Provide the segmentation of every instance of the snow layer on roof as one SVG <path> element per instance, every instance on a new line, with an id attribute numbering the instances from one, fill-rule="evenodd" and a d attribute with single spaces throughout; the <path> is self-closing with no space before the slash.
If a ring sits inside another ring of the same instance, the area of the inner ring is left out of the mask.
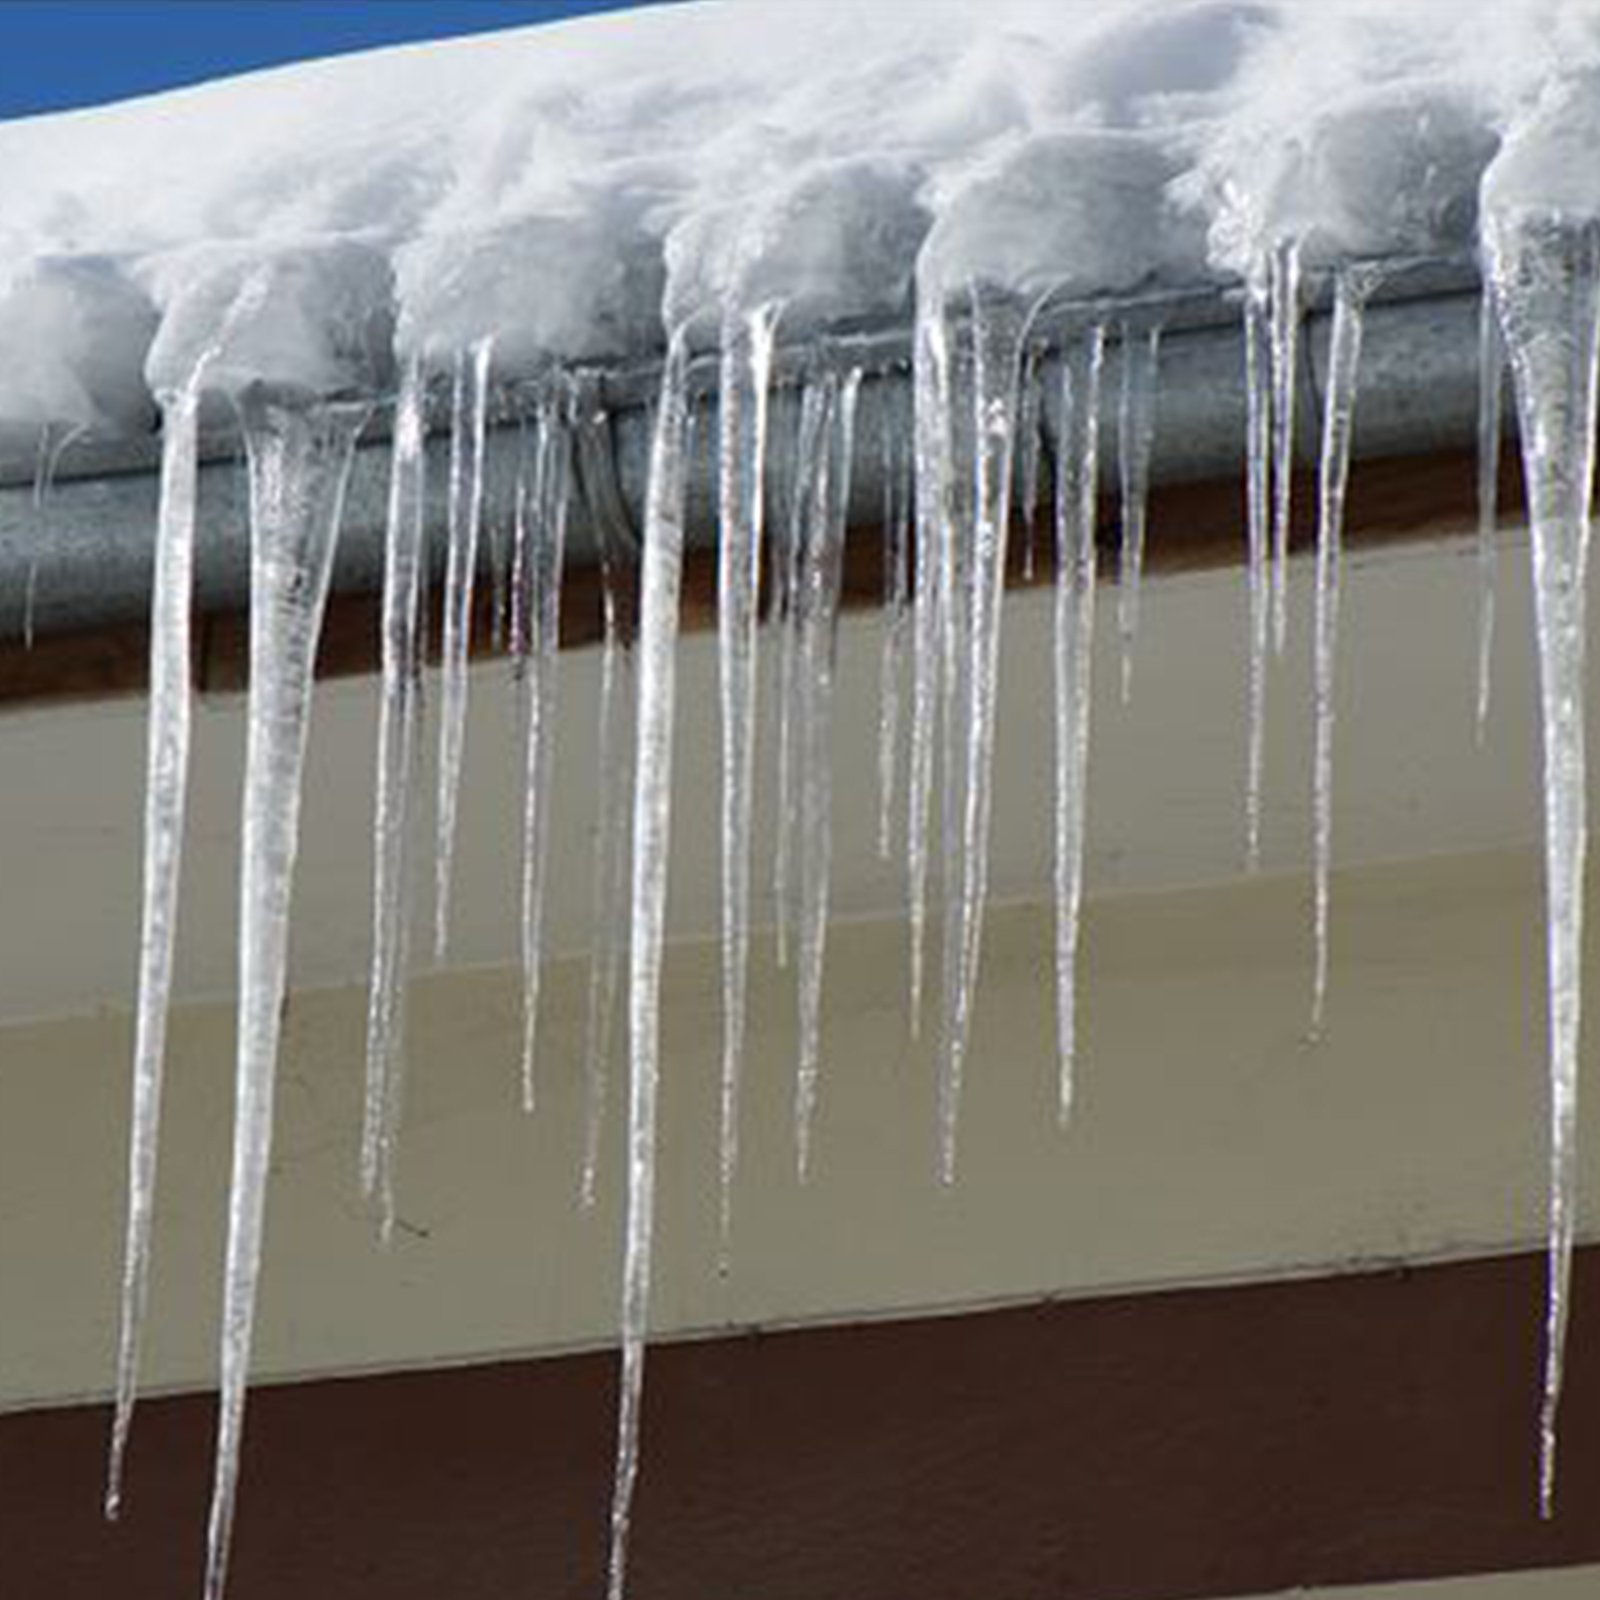
<path id="1" fill-rule="evenodd" d="M 277 287 L 235 319 L 219 379 L 273 378 L 318 388 L 382 379 L 390 364 L 350 345 L 392 327 L 400 350 L 438 359 L 492 336 L 501 373 L 654 352 L 671 320 L 715 330 L 730 304 L 783 303 L 791 337 L 824 324 L 909 314 L 916 261 L 952 292 L 975 276 L 1024 291 L 1125 292 L 1150 281 L 1250 273 L 1274 240 L 1293 234 L 1317 257 L 1458 249 L 1469 243 L 1481 177 L 1509 130 L 1498 189 L 1595 210 L 1591 126 L 1600 110 L 1600 14 L 1577 0 L 1395 5 L 1392 0 L 918 0 L 917 5 L 828 0 L 706 0 L 304 65 L 100 110 L 0 124 L 0 327 L 8 333 L 0 425 L 130 427 L 148 418 L 147 393 L 214 340 L 255 264 L 269 263 Z"/>

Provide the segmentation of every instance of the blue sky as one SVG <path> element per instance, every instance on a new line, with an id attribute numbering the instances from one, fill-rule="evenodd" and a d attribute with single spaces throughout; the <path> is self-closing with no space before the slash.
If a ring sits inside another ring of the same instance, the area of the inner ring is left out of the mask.
<path id="1" fill-rule="evenodd" d="M 480 32 L 629 7 L 640 0 L 0 0 L 0 119 L 101 103 L 285 62 L 394 43 Z"/>

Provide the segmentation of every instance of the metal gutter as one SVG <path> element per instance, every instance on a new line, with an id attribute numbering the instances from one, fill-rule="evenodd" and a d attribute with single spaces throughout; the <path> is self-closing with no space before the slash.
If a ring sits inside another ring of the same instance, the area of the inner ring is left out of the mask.
<path id="1" fill-rule="evenodd" d="M 22 637 L 30 610 L 36 634 L 78 632 L 140 620 L 147 612 L 158 489 L 156 439 L 84 442 L 67 448 L 44 506 L 35 502 L 31 462 L 0 462 L 0 641 Z M 1403 263 L 1369 313 L 1355 441 L 1357 459 L 1472 449 L 1476 428 L 1478 291 L 1475 274 L 1459 262 Z M 1241 469 L 1245 421 L 1242 345 L 1236 297 L 1212 289 L 1061 309 L 1041 321 L 1041 338 L 1058 342 L 1076 325 L 1102 319 L 1113 327 L 1160 320 L 1164 327 L 1153 475 L 1159 484 L 1236 478 Z M 770 483 L 782 505 L 801 381 L 820 361 L 864 366 L 851 522 L 876 521 L 884 499 L 883 429 L 909 426 L 909 333 L 900 329 L 851 331 L 782 352 L 772 407 Z M 601 420 L 580 454 L 580 492 L 569 535 L 570 560 L 595 561 L 601 519 L 638 528 L 645 496 L 655 368 L 647 364 L 589 375 L 590 412 Z M 203 612 L 241 610 L 248 594 L 246 481 L 237 440 L 223 431 L 209 439 L 201 475 L 201 526 L 196 565 L 197 599 Z M 340 593 L 375 592 L 380 580 L 389 470 L 381 406 L 370 437 L 357 453 L 334 581 Z M 709 546 L 715 538 L 714 428 L 703 425 L 715 406 L 716 358 L 704 355 L 692 367 L 697 450 L 690 486 L 690 542 Z M 1308 315 L 1302 378 L 1301 452 L 1313 453 L 1329 323 L 1324 296 Z M 429 444 L 430 523 L 436 554 L 443 555 L 448 442 L 435 435 Z M 491 482 L 513 482 L 521 430 L 515 422 L 495 428 L 487 451 Z M 1102 432 L 1111 482 L 1116 480 L 1115 379 L 1107 384 Z M 1044 365 L 1046 438 L 1055 433 L 1049 356 Z"/>

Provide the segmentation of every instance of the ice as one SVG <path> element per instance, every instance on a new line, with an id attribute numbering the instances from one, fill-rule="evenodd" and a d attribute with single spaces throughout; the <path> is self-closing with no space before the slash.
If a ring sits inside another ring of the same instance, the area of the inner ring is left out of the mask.
<path id="1" fill-rule="evenodd" d="M 794 926 L 793 880 L 801 819 L 801 703 L 805 690 L 802 655 L 805 559 L 820 478 L 826 471 L 829 448 L 828 431 L 832 402 L 826 382 L 808 383 L 800 407 L 788 525 L 781 555 L 780 657 L 778 666 L 777 811 L 773 885 L 779 965 L 787 965 L 789 940 Z"/>
<path id="2" fill-rule="evenodd" d="M 1348 479 L 1365 305 L 1378 280 L 1374 269 L 1342 268 L 1336 280 L 1319 471 L 1317 544 L 1314 586 L 1314 769 L 1313 792 L 1314 868 L 1314 965 L 1311 1032 L 1314 1039 L 1322 1033 L 1327 992 L 1329 949 L 1329 904 L 1333 818 L 1333 742 L 1335 726 L 1335 682 L 1345 496 Z"/>
<path id="3" fill-rule="evenodd" d="M 967 609 L 966 620 L 951 631 L 957 653 L 966 657 L 947 681 L 968 703 L 956 708 L 950 729 L 967 744 L 959 769 L 947 754 L 947 772 L 960 771 L 960 845 L 945 852 L 956 871 L 944 888 L 959 887 L 959 965 L 946 958 L 947 982 L 940 1082 L 940 1173 L 946 1184 L 954 1181 L 963 1068 L 971 1030 L 987 894 L 993 758 L 1001 625 L 1009 533 L 1020 362 L 1034 309 L 1015 294 L 973 287 L 970 305 L 971 366 L 961 365 L 956 401 L 971 404 L 972 500 L 954 537 L 971 548 L 950 587 L 955 606 Z"/>
<path id="4" fill-rule="evenodd" d="M 795 1114 L 798 1175 L 803 1183 L 810 1175 L 820 1072 L 821 1001 L 828 918 L 832 846 L 831 743 L 837 625 L 861 372 L 857 368 L 840 379 L 831 373 L 821 381 L 822 435 L 811 475 L 800 484 L 804 500 L 804 541 L 799 570 L 797 680 L 799 736 L 799 1030 Z"/>
<path id="5" fill-rule="evenodd" d="M 723 890 L 722 931 L 724 1031 L 720 1109 L 719 1208 L 719 1262 L 726 1272 L 731 1244 L 732 1199 L 739 1149 L 739 1095 L 745 1034 L 750 933 L 750 858 L 754 793 L 758 627 L 765 506 L 765 466 L 770 375 L 779 308 L 769 303 L 747 314 L 730 312 L 724 323 L 720 380 L 718 633 L 720 702 L 722 735 L 721 858 Z"/>
<path id="6" fill-rule="evenodd" d="M 120 1508 L 124 1460 L 133 1416 L 149 1278 L 164 1071 L 166 1025 L 171 989 L 188 774 L 191 713 L 191 616 L 198 471 L 198 419 L 203 366 L 164 405 L 162 481 L 152 596 L 150 687 L 144 839 L 145 853 L 126 1230 L 114 1418 L 105 1508 L 108 1519 L 116 1519 Z"/>
<path id="7" fill-rule="evenodd" d="M 1544 1388 L 1540 1422 L 1540 1506 L 1546 1518 L 1554 1511 L 1558 1414 L 1562 1387 L 1576 1203 L 1576 1126 L 1582 999 L 1583 878 L 1587 843 L 1585 738 L 1586 577 L 1594 470 L 1600 328 L 1600 184 L 1591 170 L 1571 171 L 1571 158 L 1600 132 L 1592 81 L 1580 80 L 1550 92 L 1505 147 L 1484 181 L 1485 255 L 1515 385 L 1531 531 L 1543 746 L 1549 1031 L 1550 1129 L 1549 1277 Z"/>
<path id="8" fill-rule="evenodd" d="M 1054 886 L 1056 901 L 1055 953 L 1058 1023 L 1058 1114 L 1063 1127 L 1070 1118 L 1074 1101 L 1077 1048 L 1077 966 L 1083 893 L 1097 561 L 1098 434 L 1104 331 L 1096 326 L 1062 361 L 1055 514 L 1056 532 L 1054 614 L 1055 736 Z"/>
<path id="9" fill-rule="evenodd" d="M 1245 797 L 1245 863 L 1248 871 L 1259 870 L 1261 849 L 1262 794 L 1265 750 L 1266 675 L 1272 593 L 1269 573 L 1272 417 L 1269 311 L 1262 293 L 1248 292 L 1244 310 L 1247 411 L 1246 459 L 1248 643 L 1246 792 Z"/>
<path id="10" fill-rule="evenodd" d="M 542 968 L 545 885 L 548 873 L 550 772 L 553 764 L 562 577 L 567 527 L 572 498 L 572 450 L 567 397 L 560 385 L 541 402 L 534 445 L 537 454 L 531 489 L 532 503 L 524 513 L 527 543 L 525 612 L 529 627 L 529 674 L 520 687 L 525 698 L 523 839 L 522 843 L 521 942 L 523 986 L 522 1101 L 525 1112 L 534 1111 L 536 1051 Z"/>
<path id="11" fill-rule="evenodd" d="M 206 1600 L 221 1600 L 231 1544 L 264 1224 L 301 790 L 315 659 L 353 446 L 365 418 L 364 409 L 277 398 L 252 389 L 241 401 L 241 419 L 249 454 L 251 534 L 251 634 L 240 892 L 239 993 L 235 1115 L 221 1344 L 221 1389 L 205 1585 Z"/>
<path id="12" fill-rule="evenodd" d="M 882 411 L 884 495 L 884 567 L 882 600 L 885 620 L 879 677 L 878 781 L 879 789 L 878 853 L 882 860 L 890 859 L 893 841 L 893 822 L 899 769 L 910 594 L 910 534 L 911 500 L 907 457 L 909 453 L 909 418 L 903 410 L 885 405 Z"/>
<path id="13" fill-rule="evenodd" d="M 683 329 L 673 332 L 662 377 L 653 443 L 641 573 L 641 605 L 632 860 L 632 928 L 629 977 L 630 1093 L 627 1145 L 627 1212 L 621 1324 L 623 1351 L 608 1582 L 610 1600 L 623 1600 L 633 1497 L 638 1472 L 640 1427 L 654 1232 L 661 973 L 671 816 L 671 781 L 678 618 L 684 536 L 688 341 Z"/>
<path id="14" fill-rule="evenodd" d="M 1505 357 L 1501 343 L 1492 291 L 1486 286 L 1481 299 L 1479 326 L 1479 390 L 1477 456 L 1477 511 L 1479 602 L 1477 649 L 1477 690 L 1475 704 L 1475 740 L 1481 748 L 1485 741 L 1491 701 L 1498 557 L 1497 530 Z"/>
<path id="15" fill-rule="evenodd" d="M 473 625 L 479 542 L 483 518 L 485 449 L 493 341 L 491 337 L 455 357 L 452 390 L 448 553 L 445 581 L 441 663 L 435 898 L 435 957 L 441 960 L 447 951 L 459 790 L 466 735 L 469 686 L 468 663 Z"/>
<path id="16" fill-rule="evenodd" d="M 600 531 L 602 634 L 596 765 L 597 823 L 591 874 L 592 950 L 587 991 L 585 1045 L 585 1127 L 580 1196 L 585 1209 L 595 1204 L 622 959 L 626 950 L 628 809 L 631 754 L 634 620 L 630 591 L 624 588 L 627 558 L 617 531 L 607 526 Z"/>
<path id="17" fill-rule="evenodd" d="M 1271 593 L 1273 646 L 1280 655 L 1284 651 L 1287 634 L 1288 563 L 1291 537 L 1297 391 L 1299 380 L 1299 335 L 1301 316 L 1301 247 L 1297 240 L 1279 242 L 1272 251 L 1267 269 L 1271 381 L 1273 516 Z"/>
<path id="18" fill-rule="evenodd" d="M 379 739 L 375 785 L 373 947 L 369 993 L 361 1180 L 364 1195 L 379 1202 L 382 1238 L 391 1238 L 395 1216 L 395 1162 L 404 1070 L 405 992 L 408 977 L 418 824 L 415 803 L 418 795 L 421 741 L 425 540 L 425 378 L 420 360 L 407 361 L 395 409 L 383 584 Z"/>
<path id="19" fill-rule="evenodd" d="M 1124 323 L 1121 335 L 1121 380 L 1118 402 L 1118 459 L 1121 496 L 1121 557 L 1119 565 L 1118 623 L 1121 642 L 1121 694 L 1124 705 L 1131 699 L 1133 655 L 1138 629 L 1148 514 L 1149 475 L 1154 436 L 1160 341 L 1160 326 L 1140 330 Z"/>

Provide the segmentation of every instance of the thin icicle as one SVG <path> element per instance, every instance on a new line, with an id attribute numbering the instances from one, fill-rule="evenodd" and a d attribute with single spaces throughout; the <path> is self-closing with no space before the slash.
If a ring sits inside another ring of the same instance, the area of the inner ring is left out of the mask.
<path id="1" fill-rule="evenodd" d="M 1272 414 L 1271 409 L 1271 346 L 1268 310 L 1264 297 L 1252 289 L 1247 294 L 1244 313 L 1247 405 L 1248 669 L 1248 720 L 1245 810 L 1245 855 L 1247 870 L 1254 872 L 1260 867 L 1265 735 L 1266 679 L 1269 630 L 1269 573 Z"/>
<path id="2" fill-rule="evenodd" d="M 1283 241 L 1271 253 L 1267 272 L 1271 353 L 1273 493 L 1272 629 L 1274 651 L 1281 654 L 1287 640 L 1287 579 L 1292 513 L 1299 333 L 1301 316 L 1301 248 L 1297 241 Z"/>
<path id="3" fill-rule="evenodd" d="M 628 798 L 631 769 L 631 728 L 629 700 L 633 676 L 631 619 L 624 619 L 621 556 L 612 539 L 601 533 L 602 636 L 597 742 L 597 817 L 591 876 L 592 942 L 587 995 L 585 1057 L 585 1131 L 580 1197 L 585 1210 L 595 1205 L 622 957 L 626 951 Z"/>
<path id="4" fill-rule="evenodd" d="M 800 596 L 800 797 L 799 1037 L 795 1113 L 798 1175 L 803 1183 L 809 1179 L 820 1075 L 821 1002 L 830 889 L 832 834 L 831 742 L 838 616 L 859 391 L 862 375 L 858 368 L 842 381 L 827 377 L 827 432 L 817 462 L 807 523 Z"/>
<path id="5" fill-rule="evenodd" d="M 572 487 L 571 436 L 560 396 L 543 403 L 538 434 L 540 468 L 534 477 L 538 499 L 526 525 L 529 531 L 528 571 L 529 679 L 525 684 L 524 795 L 521 890 L 521 945 L 523 992 L 523 1029 L 521 1059 L 522 1106 L 529 1115 L 535 1110 L 537 1031 L 540 1003 L 545 892 L 549 850 L 549 776 L 552 763 L 559 653 L 560 591 Z"/>
<path id="6" fill-rule="evenodd" d="M 361 1163 L 362 1193 L 379 1202 L 381 1238 L 391 1239 L 395 1216 L 395 1159 L 404 1066 L 405 992 L 408 974 L 417 820 L 414 804 L 420 760 L 422 580 L 425 559 L 424 448 L 424 384 L 419 362 L 411 361 L 404 370 L 394 420 L 383 591 L 380 716 L 376 779 L 372 958 L 366 1042 L 366 1081 Z"/>
<path id="7" fill-rule="evenodd" d="M 1118 453 L 1121 495 L 1121 553 L 1119 565 L 1118 620 L 1121 643 L 1121 697 L 1124 705 L 1131 699 L 1133 656 L 1139 620 L 1146 537 L 1150 461 L 1153 442 L 1160 342 L 1160 327 L 1152 327 L 1136 338 L 1135 330 L 1125 323 L 1121 334 L 1121 384 L 1118 408 Z"/>
<path id="8" fill-rule="evenodd" d="M 1333 743 L 1335 723 L 1335 683 L 1342 556 L 1342 535 L 1365 306 L 1376 280 L 1368 268 L 1341 269 L 1336 280 L 1319 470 L 1314 619 L 1314 968 L 1311 1035 L 1319 1038 L 1323 1026 L 1328 978 L 1329 910 L 1333 815 Z"/>
<path id="9" fill-rule="evenodd" d="M 826 451 L 829 398 L 824 383 L 809 382 L 802 397 L 788 530 L 782 561 L 778 688 L 777 814 L 773 880 L 778 964 L 786 967 L 795 916 L 792 884 L 800 810 L 800 763 L 796 750 L 796 710 L 801 692 L 800 665 L 800 608 L 803 557 L 815 475 Z"/>
<path id="10" fill-rule="evenodd" d="M 1020 299 L 973 286 L 970 292 L 972 499 L 970 509 L 970 549 L 955 597 L 967 614 L 957 638 L 962 667 L 948 682 L 966 701 L 952 730 L 966 745 L 955 796 L 959 809 L 959 843 L 955 857 L 958 912 L 958 959 L 945 961 L 955 989 L 946 995 L 939 1090 L 940 1173 L 944 1183 L 954 1182 L 963 1072 L 972 1023 L 987 894 L 993 760 L 1001 626 L 1008 548 L 1021 355 L 1032 313 Z"/>
<path id="11" fill-rule="evenodd" d="M 1540 1508 L 1546 1518 L 1554 1511 L 1558 1414 L 1562 1385 L 1576 1207 L 1576 1131 L 1582 974 L 1583 886 L 1587 842 L 1585 728 L 1586 580 L 1595 456 L 1597 345 L 1600 337 L 1600 251 L 1594 227 L 1536 214 L 1501 218 L 1491 211 L 1486 230 L 1491 277 L 1515 384 L 1530 518 L 1543 737 L 1549 1029 L 1550 1129 L 1549 1275 L 1544 1384 L 1540 1418 Z"/>
<path id="12" fill-rule="evenodd" d="M 726 1275 L 730 1261 L 733 1187 L 738 1160 L 740 1079 L 745 1042 L 750 934 L 750 867 L 753 806 L 759 604 L 765 504 L 765 459 L 770 377 L 778 308 L 768 305 L 746 314 L 730 314 L 723 326 L 719 419 L 719 501 L 718 646 L 722 749 L 721 827 L 723 1032 L 719 1167 L 719 1271 Z"/>
<path id="13" fill-rule="evenodd" d="M 897 790 L 908 623 L 910 506 L 904 449 L 900 442 L 905 416 L 886 399 L 883 406 L 884 534 L 884 635 L 880 662 L 878 762 L 879 794 L 878 849 L 880 859 L 889 860 L 892 851 L 894 808 Z"/>
<path id="14" fill-rule="evenodd" d="M 1043 345 L 1030 343 L 1024 354 L 1018 401 L 1017 442 L 1018 461 L 1017 468 L 1021 521 L 1025 536 L 1023 549 L 1022 580 L 1030 584 L 1035 576 L 1041 470 L 1040 366 L 1044 350 Z"/>
<path id="15" fill-rule="evenodd" d="M 82 426 L 65 428 L 58 436 L 52 425 L 46 424 L 41 431 L 37 454 L 32 500 L 36 529 L 30 549 L 24 601 L 23 631 L 24 647 L 31 652 L 35 642 L 35 621 L 39 568 L 43 552 L 48 548 L 50 536 L 50 501 L 61 459 L 71 445 L 86 435 L 88 430 Z"/>
<path id="16" fill-rule="evenodd" d="M 632 928 L 629 997 L 631 1059 L 626 1240 L 621 1318 L 623 1353 L 608 1579 L 609 1600 L 622 1600 L 638 1457 L 652 1262 L 659 1068 L 660 987 L 670 833 L 675 674 L 686 494 L 688 337 L 681 327 L 673 332 L 664 369 L 652 448 L 642 557 L 637 732 L 632 853 Z"/>
<path id="17" fill-rule="evenodd" d="M 1503 398 L 1504 358 L 1496 317 L 1492 289 L 1486 285 L 1481 297 L 1479 327 L 1479 384 L 1477 434 L 1477 487 L 1479 599 L 1475 741 L 1481 748 L 1485 741 L 1491 700 L 1498 557 L 1497 543 L 1498 489 Z"/>
<path id="18" fill-rule="evenodd" d="M 951 381 L 949 341 L 943 306 L 931 292 L 919 290 L 914 341 L 914 422 L 916 545 L 913 633 L 913 706 L 907 806 L 907 885 L 910 944 L 909 1021 L 913 1037 L 920 1031 L 924 982 L 930 831 L 937 732 L 946 641 L 943 599 L 950 546 L 950 479 L 949 428 Z"/>
<path id="19" fill-rule="evenodd" d="M 458 803 L 468 704 L 468 669 L 479 537 L 482 520 L 488 394 L 493 340 L 477 342 L 468 356 L 457 356 L 453 381 L 449 500 L 449 538 L 442 636 L 435 909 L 435 957 L 443 959 L 448 941 Z"/>
<path id="20" fill-rule="evenodd" d="M 168 1010 L 170 1000 L 188 777 L 192 700 L 191 619 L 198 478 L 198 423 L 203 363 L 182 390 L 163 398 L 163 449 L 150 634 L 150 704 L 147 741 L 143 890 L 126 1229 L 116 1381 L 116 1400 L 104 1510 L 110 1521 L 119 1515 L 125 1456 L 136 1400 L 141 1342 L 148 1294 Z"/>
<path id="21" fill-rule="evenodd" d="M 1066 1126 L 1074 1103 L 1077 1044 L 1077 971 L 1084 879 L 1093 651 L 1097 574 L 1098 422 L 1105 333 L 1097 326 L 1063 360 L 1056 494 L 1056 585 L 1054 603 L 1056 770 L 1055 815 L 1056 970 L 1058 1023 L 1059 1121 Z"/>
<path id="22" fill-rule="evenodd" d="M 291 891 L 315 658 L 354 443 L 364 417 L 353 409 L 294 406 L 251 393 L 241 407 L 250 468 L 251 558 L 250 681 L 242 833 L 236 1098 L 221 1343 L 221 1389 L 205 1585 L 205 1600 L 221 1600 L 230 1550 L 270 1164 L 278 1049 L 285 989 Z"/>

